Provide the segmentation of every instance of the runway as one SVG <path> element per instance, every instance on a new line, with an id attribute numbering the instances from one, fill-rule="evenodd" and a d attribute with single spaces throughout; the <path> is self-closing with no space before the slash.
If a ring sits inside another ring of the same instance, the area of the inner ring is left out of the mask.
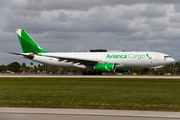
<path id="1" fill-rule="evenodd" d="M 180 113 L 178 112 L 168 112 L 148 111 L 144 111 L 124 110 L 108 110 L 88 109 L 63 109 L 43 108 L 15 108 L 5 107 L 1 107 L 0 110 L 0 120 L 25 120 L 70 120 L 85 120 L 83 119 L 90 120 L 97 120 L 95 119 L 102 120 L 120 120 L 118 119 L 125 120 L 169 120 L 180 119 Z"/>
<path id="2" fill-rule="evenodd" d="M 0 74 L 0 77 L 21 77 L 19 78 L 24 77 L 33 77 L 48 78 L 147 78 L 162 79 L 180 79 L 180 76 L 171 76 L 159 75 L 155 76 L 151 75 L 46 75 L 42 74 L 44 75 L 32 74 L 21 75 L 15 74 L 16 75 L 12 74 Z"/>

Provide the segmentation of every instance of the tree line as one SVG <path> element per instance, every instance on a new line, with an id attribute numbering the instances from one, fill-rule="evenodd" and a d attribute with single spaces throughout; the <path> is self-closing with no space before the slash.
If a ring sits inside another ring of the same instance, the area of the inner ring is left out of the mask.
<path id="1" fill-rule="evenodd" d="M 0 65 L 0 72 L 3 73 L 11 72 L 20 73 L 38 74 L 50 74 L 48 73 L 57 74 L 62 74 L 73 73 L 80 74 L 86 70 L 78 68 L 60 68 L 52 66 L 44 65 L 41 64 L 35 65 L 31 61 L 30 65 L 26 65 L 26 63 L 23 63 L 21 64 L 17 62 L 14 62 L 7 65 Z M 162 68 L 158 68 L 156 72 L 157 72 L 157 74 L 169 73 L 174 74 L 179 74 L 180 72 L 180 62 L 176 62 Z M 148 74 L 151 74 L 155 71 L 152 69 L 146 69 L 138 68 L 134 68 L 130 70 L 130 73 Z"/>
<path id="2" fill-rule="evenodd" d="M 50 74 L 48 73 L 55 74 L 67 74 L 69 72 L 74 72 L 79 73 L 77 72 L 81 73 L 83 70 L 78 68 L 74 69 L 64 68 L 58 68 L 53 66 L 43 65 L 45 64 L 41 65 L 43 64 L 34 65 L 32 61 L 30 64 L 31 65 L 26 65 L 26 63 L 23 63 L 21 64 L 17 62 L 12 62 L 14 63 L 11 63 L 7 65 L 0 65 L 0 72 L 3 73 L 11 72 L 18 73 L 22 73 L 37 74 Z"/>

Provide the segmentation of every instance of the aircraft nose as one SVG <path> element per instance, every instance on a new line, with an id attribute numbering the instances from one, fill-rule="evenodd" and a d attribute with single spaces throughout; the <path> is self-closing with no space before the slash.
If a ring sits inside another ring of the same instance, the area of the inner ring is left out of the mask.
<path id="1" fill-rule="evenodd" d="M 175 62 L 175 59 L 171 58 L 171 62 Z"/>

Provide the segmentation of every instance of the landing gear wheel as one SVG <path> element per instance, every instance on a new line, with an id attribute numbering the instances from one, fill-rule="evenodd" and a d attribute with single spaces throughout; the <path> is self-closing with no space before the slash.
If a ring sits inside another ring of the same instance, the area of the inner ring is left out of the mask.
<path id="1" fill-rule="evenodd" d="M 97 71 L 98 75 L 102 75 L 102 72 L 98 72 Z"/>
<path id="2" fill-rule="evenodd" d="M 82 72 L 82 75 L 87 75 L 87 72 Z"/>
<path id="3" fill-rule="evenodd" d="M 155 72 L 152 74 L 155 76 L 158 74 Z"/>

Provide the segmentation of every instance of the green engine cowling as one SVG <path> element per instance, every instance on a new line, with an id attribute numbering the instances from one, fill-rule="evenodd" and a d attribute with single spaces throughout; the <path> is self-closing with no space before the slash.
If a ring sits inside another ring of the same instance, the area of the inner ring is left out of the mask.
<path id="1" fill-rule="evenodd" d="M 115 64 L 113 63 L 100 63 L 102 64 L 98 64 L 93 67 L 95 71 L 106 72 L 114 72 L 115 70 Z"/>

